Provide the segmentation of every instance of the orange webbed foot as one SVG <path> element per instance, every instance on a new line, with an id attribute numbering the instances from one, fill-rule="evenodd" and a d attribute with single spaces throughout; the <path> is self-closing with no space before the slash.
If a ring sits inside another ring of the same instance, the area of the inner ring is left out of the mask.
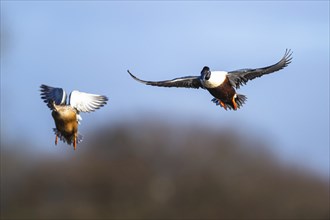
<path id="1" fill-rule="evenodd" d="M 58 141 L 58 136 L 56 135 L 55 141 L 55 145 L 57 145 Z"/>
<path id="2" fill-rule="evenodd" d="M 221 107 L 223 107 L 226 111 L 227 109 L 227 105 L 226 107 L 225 103 L 220 100 L 218 100 Z"/>
<path id="3" fill-rule="evenodd" d="M 232 99 L 233 109 L 236 110 L 237 110 L 237 104 L 235 100 L 236 96 L 235 94 Z"/>
<path id="4" fill-rule="evenodd" d="M 74 150 L 76 150 L 76 145 L 77 139 L 75 134 L 73 144 Z"/>

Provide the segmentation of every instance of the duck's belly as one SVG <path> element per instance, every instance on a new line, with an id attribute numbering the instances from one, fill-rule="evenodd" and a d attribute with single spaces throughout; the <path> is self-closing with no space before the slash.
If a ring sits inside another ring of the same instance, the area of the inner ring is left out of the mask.
<path id="1" fill-rule="evenodd" d="M 76 133 L 78 129 L 78 123 L 76 117 L 76 113 L 72 110 L 67 110 L 63 111 L 54 111 L 53 110 L 52 115 L 54 119 L 57 130 L 65 134 L 70 135 Z"/>
<path id="2" fill-rule="evenodd" d="M 219 99 L 224 102 L 231 102 L 233 97 L 235 94 L 236 93 L 234 88 L 232 86 L 228 86 L 227 84 L 223 85 L 220 85 L 219 87 L 208 89 L 208 90 L 214 97 Z"/>

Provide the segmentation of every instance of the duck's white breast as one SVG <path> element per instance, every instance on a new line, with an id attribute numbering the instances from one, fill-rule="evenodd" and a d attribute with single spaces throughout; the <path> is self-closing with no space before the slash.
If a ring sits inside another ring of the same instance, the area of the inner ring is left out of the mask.
<path id="1" fill-rule="evenodd" d="M 209 80 L 204 80 L 203 83 L 204 87 L 209 88 L 215 88 L 222 84 L 225 80 L 227 75 L 227 72 L 225 71 L 213 71 L 212 70 L 211 75 Z"/>

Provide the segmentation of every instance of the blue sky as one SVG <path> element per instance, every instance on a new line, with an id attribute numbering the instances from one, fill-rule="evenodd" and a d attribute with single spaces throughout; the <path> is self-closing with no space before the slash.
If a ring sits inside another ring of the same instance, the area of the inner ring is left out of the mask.
<path id="1" fill-rule="evenodd" d="M 329 177 L 329 1 L 252 1 L 207 1 L 168 1 L 163 2 L 139 1 L 1 1 L 1 124 L 2 142 L 25 141 L 35 143 L 35 149 L 24 149 L 36 153 L 58 154 L 59 149 L 53 147 L 54 136 L 51 129 L 54 125 L 49 111 L 40 98 L 39 91 L 40 84 L 62 87 L 69 93 L 73 89 L 107 95 L 110 101 L 106 107 L 91 114 L 84 114 L 80 131 L 88 140 L 88 131 L 98 126 L 149 117 L 160 118 L 175 124 L 199 123 L 215 128 L 230 125 L 248 136 L 268 141 L 274 146 L 273 151 L 286 161 L 296 163 Z M 207 65 L 213 70 L 232 70 L 268 66 L 278 61 L 283 55 L 287 47 L 293 50 L 293 61 L 285 70 L 251 81 L 237 92 L 248 96 L 248 102 L 238 111 L 225 111 L 211 103 L 212 96 L 205 90 L 156 88 L 145 86 L 132 80 L 126 72 L 128 68 L 140 78 L 148 80 L 165 80 L 187 75 L 199 75 L 203 66 Z"/>

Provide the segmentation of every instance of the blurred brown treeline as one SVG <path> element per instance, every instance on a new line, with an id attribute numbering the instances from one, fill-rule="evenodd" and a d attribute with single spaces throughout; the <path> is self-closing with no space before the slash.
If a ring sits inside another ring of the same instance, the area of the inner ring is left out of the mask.
<path id="1" fill-rule="evenodd" d="M 287 167 L 276 160 L 268 150 L 271 146 L 259 140 L 254 140 L 231 130 L 222 129 L 218 130 L 200 127 L 164 125 L 160 123 L 125 123 L 111 127 L 100 128 L 80 144 L 74 153 L 71 146 L 69 156 L 40 157 L 26 156 L 21 152 L 7 150 L 12 146 L 7 146 L 2 151 L 1 170 L 1 219 L 145 219 L 329 219 L 329 183 L 326 179 L 298 169 Z M 62 143 L 55 148 L 70 148 Z M 27 144 L 26 148 L 32 148 L 33 144 Z M 51 144 L 45 147 L 56 147 Z"/>

